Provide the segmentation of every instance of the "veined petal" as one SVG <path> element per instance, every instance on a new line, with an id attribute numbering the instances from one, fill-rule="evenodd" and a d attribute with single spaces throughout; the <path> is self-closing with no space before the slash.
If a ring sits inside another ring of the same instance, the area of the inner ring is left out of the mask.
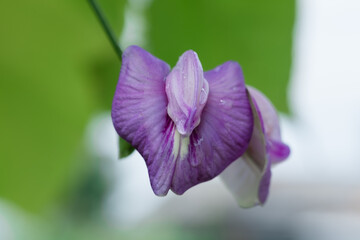
<path id="1" fill-rule="evenodd" d="M 173 174 L 173 170 L 175 165 L 175 159 L 170 156 L 173 146 L 172 141 L 174 132 L 171 120 L 168 116 L 166 111 L 167 99 L 165 92 L 165 79 L 170 70 L 168 64 L 153 56 L 149 53 L 141 48 L 136 46 L 130 46 L 124 51 L 122 65 L 120 75 L 115 94 L 112 107 L 112 117 L 114 126 L 118 134 L 134 146 L 141 154 L 144 158 L 148 167 L 149 175 L 152 187 L 156 195 L 165 195 L 169 190 Z"/>
<path id="2" fill-rule="evenodd" d="M 166 93 L 169 101 L 167 109 L 170 118 L 175 122 L 177 130 L 181 135 L 188 136 L 192 133 L 193 129 L 199 125 L 200 121 L 200 117 L 207 100 L 209 89 L 208 83 L 204 77 L 202 66 L 195 51 L 189 50 L 184 53 L 179 59 L 179 60 L 166 79 Z"/>
<path id="3" fill-rule="evenodd" d="M 205 73 L 204 75 L 209 84 L 209 95 L 201 116 L 201 120 L 199 126 L 195 128 L 191 135 L 184 142 L 189 145 L 182 153 L 180 158 L 177 162 L 172 183 L 172 189 L 176 194 L 181 194 L 195 184 L 209 180 L 215 177 L 219 174 L 231 163 L 243 154 L 247 147 L 252 133 L 253 119 L 249 102 L 246 92 L 242 71 L 238 63 L 234 62 L 227 62 L 214 69 Z"/>
<path id="4" fill-rule="evenodd" d="M 248 96 L 254 118 L 254 126 L 252 135 L 249 146 L 244 155 L 238 159 L 227 168 L 224 171 L 220 176 L 226 185 L 235 197 L 238 202 L 239 206 L 246 208 L 255 206 L 255 205 L 264 203 L 268 194 L 271 175 L 270 168 L 270 162 L 268 161 L 266 147 L 266 142 L 260 117 L 257 111 L 256 106 L 249 94 Z"/>

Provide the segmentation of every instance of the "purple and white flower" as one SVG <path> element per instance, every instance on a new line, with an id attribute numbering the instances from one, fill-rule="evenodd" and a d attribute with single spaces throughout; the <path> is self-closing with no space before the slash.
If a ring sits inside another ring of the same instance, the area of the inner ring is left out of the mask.
<path id="1" fill-rule="evenodd" d="M 131 46 L 124 51 L 121 71 L 112 106 L 112 117 L 115 128 L 119 135 L 135 147 L 145 159 L 152 188 L 156 195 L 166 195 L 170 189 L 177 194 L 182 194 L 191 187 L 202 182 L 207 181 L 219 175 L 226 168 L 231 165 L 222 175 L 226 184 L 244 199 L 238 202 L 242 206 L 248 206 L 264 202 L 267 195 L 270 178 L 270 165 L 287 157 L 289 150 L 281 141 L 276 113 L 265 97 L 253 88 L 246 89 L 241 68 L 237 62 L 229 61 L 207 72 L 203 72 L 202 66 L 196 53 L 191 50 L 185 52 L 179 59 L 175 67 L 171 70 L 168 64 L 139 47 Z M 245 175 L 245 182 L 231 185 L 231 180 L 235 183 L 241 182 Z M 242 168 L 236 171 L 238 161 Z M 236 170 L 231 173 L 230 168 Z"/>
<path id="2" fill-rule="evenodd" d="M 237 200 L 240 207 L 251 207 L 260 204 L 264 204 L 268 196 L 271 176 L 271 166 L 284 160 L 290 155 L 290 148 L 285 144 L 281 140 L 280 128 L 277 113 L 274 107 L 268 99 L 260 92 L 254 88 L 247 86 L 249 98 L 254 118 L 254 127 L 249 146 L 244 155 L 230 165 L 220 176 Z"/>
<path id="3" fill-rule="evenodd" d="M 115 128 L 120 135 L 137 149 L 146 161 L 152 188 L 156 195 L 166 195 L 169 189 L 176 193 L 181 194 L 194 185 L 211 179 L 217 176 L 231 163 L 241 156 L 246 150 L 252 133 L 253 119 L 241 68 L 237 62 L 227 62 L 213 70 L 204 73 L 196 52 L 189 50 L 183 54 L 174 68 L 170 71 L 169 65 L 137 46 L 131 46 L 124 51 L 123 58 L 123 63 L 112 107 L 112 117 Z"/>

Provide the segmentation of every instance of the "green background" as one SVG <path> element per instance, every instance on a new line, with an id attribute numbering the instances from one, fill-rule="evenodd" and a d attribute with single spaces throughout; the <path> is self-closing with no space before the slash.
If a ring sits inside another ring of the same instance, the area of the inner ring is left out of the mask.
<path id="1" fill-rule="evenodd" d="M 97 169 L 100 161 L 90 154 L 84 146 L 85 130 L 91 118 L 100 112 L 109 111 L 120 68 L 120 63 L 87 1 L 59 0 L 50 1 L 40 0 L 30 1 L 0 1 L 0 182 L 0 198 L 28 212 L 42 216 L 52 211 L 66 211 L 80 200 L 89 208 L 82 209 L 79 214 L 86 214 L 101 205 L 102 195 L 106 193 L 107 184 Z M 244 71 L 246 83 L 255 86 L 266 94 L 282 112 L 288 112 L 286 91 L 290 73 L 292 40 L 295 11 L 295 0 L 243 0 L 239 1 L 225 0 L 154 0 L 144 12 L 147 27 L 145 48 L 174 67 L 179 56 L 187 49 L 192 49 L 199 53 L 204 69 L 208 70 L 228 60 L 235 60 L 240 63 Z M 127 5 L 126 1 L 106 0 L 98 0 L 117 36 L 121 33 L 124 21 L 124 10 Z"/>

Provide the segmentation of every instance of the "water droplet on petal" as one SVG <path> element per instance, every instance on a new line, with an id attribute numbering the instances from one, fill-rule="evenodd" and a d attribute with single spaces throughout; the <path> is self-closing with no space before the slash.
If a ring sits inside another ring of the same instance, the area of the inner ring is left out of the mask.
<path id="1" fill-rule="evenodd" d="M 201 144 L 203 141 L 203 137 L 199 138 L 194 144 L 196 146 L 202 145 Z"/>
<path id="2" fill-rule="evenodd" d="M 199 100 L 200 104 L 204 104 L 206 102 L 208 93 L 207 92 L 204 88 L 201 89 L 200 98 L 200 102 Z"/>
<path id="3" fill-rule="evenodd" d="M 232 108 L 233 101 L 229 100 L 220 99 L 220 102 L 219 100 L 221 107 L 222 105 L 225 109 L 229 109 Z"/>

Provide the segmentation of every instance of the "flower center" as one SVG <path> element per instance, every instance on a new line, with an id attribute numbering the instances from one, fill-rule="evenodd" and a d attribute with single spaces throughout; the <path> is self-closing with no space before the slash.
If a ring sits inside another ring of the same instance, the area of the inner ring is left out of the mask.
<path id="1" fill-rule="evenodd" d="M 182 136 L 189 136 L 192 132 L 200 123 L 201 114 L 207 100 L 209 92 L 209 86 L 207 81 L 204 77 L 202 66 L 195 51 L 189 50 L 184 53 L 179 59 L 176 65 L 166 78 L 166 92 L 168 100 L 167 112 L 171 119 L 175 122 L 177 130 Z"/>

